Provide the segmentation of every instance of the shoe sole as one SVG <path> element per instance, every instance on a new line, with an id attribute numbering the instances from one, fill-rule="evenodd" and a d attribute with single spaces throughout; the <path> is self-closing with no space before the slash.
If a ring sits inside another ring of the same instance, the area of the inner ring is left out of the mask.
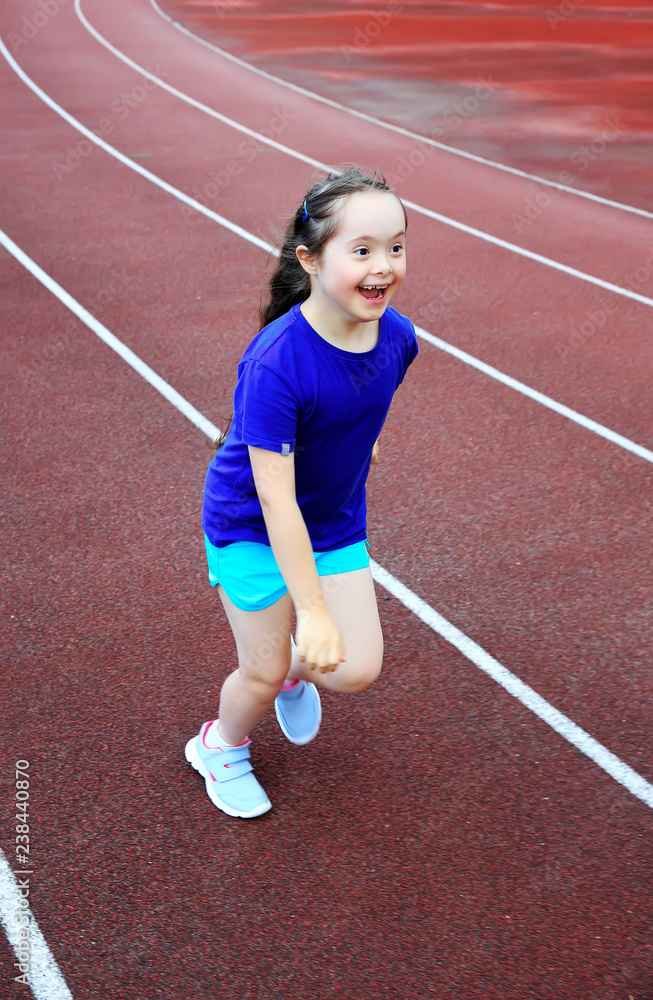
<path id="1" fill-rule="evenodd" d="M 322 718 L 322 713 L 321 702 L 318 691 L 317 695 L 318 699 L 318 714 L 316 727 L 311 733 L 301 739 L 297 739 L 292 737 L 286 727 L 282 718 L 276 699 L 274 704 L 276 717 L 280 727 L 283 733 L 289 741 L 295 745 L 302 746 L 307 744 L 313 740 L 319 731 Z"/>
<path id="2" fill-rule="evenodd" d="M 220 799 L 215 791 L 214 784 L 197 751 L 197 741 L 200 737 L 194 737 L 186 743 L 185 754 L 186 759 L 201 775 L 205 779 L 207 794 L 215 806 L 230 816 L 247 819 L 257 817 L 271 810 L 271 802 L 263 803 L 248 812 L 235 809 Z"/>

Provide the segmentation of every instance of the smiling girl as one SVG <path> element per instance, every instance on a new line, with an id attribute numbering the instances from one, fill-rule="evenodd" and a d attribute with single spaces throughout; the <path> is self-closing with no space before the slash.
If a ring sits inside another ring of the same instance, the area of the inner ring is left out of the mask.
<path id="1" fill-rule="evenodd" d="M 236 641 L 239 667 L 222 684 L 218 719 L 205 723 L 186 746 L 186 759 L 203 775 L 211 801 L 228 815 L 251 818 L 270 810 L 271 802 L 251 771 L 249 735 L 273 703 L 282 731 L 291 742 L 300 746 L 315 738 L 321 722 L 319 686 L 341 693 L 360 693 L 376 680 L 382 666 L 383 642 L 366 544 L 366 482 L 371 465 L 378 460 L 378 439 L 395 392 L 418 351 L 413 323 L 388 306 L 404 280 L 406 216 L 402 203 L 378 175 L 369 178 L 357 167 L 319 181 L 308 193 L 290 221 L 270 285 L 270 299 L 261 315 L 263 327 L 240 359 L 231 426 L 207 473 L 202 518 L 211 584 L 217 588 Z M 293 608 L 296 616 L 296 645 L 291 636 Z"/>

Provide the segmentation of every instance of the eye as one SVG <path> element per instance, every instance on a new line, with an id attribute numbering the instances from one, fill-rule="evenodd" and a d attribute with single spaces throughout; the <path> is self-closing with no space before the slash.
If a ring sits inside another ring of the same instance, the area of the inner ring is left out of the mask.
<path id="1" fill-rule="evenodd" d="M 358 247 L 360 248 L 356 248 L 354 252 L 356 255 L 365 256 L 369 254 L 369 251 L 367 247 Z"/>
<path id="2" fill-rule="evenodd" d="M 399 253 L 403 252 L 403 245 L 399 243 L 397 243 L 391 248 L 391 252 L 395 253 Z"/>

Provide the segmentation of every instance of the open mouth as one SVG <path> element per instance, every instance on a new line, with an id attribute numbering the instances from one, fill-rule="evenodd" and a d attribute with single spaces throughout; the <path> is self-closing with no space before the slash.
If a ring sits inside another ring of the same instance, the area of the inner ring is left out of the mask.
<path id="1" fill-rule="evenodd" d="M 386 296 L 388 285 L 384 285 L 380 286 L 376 285 L 363 285 L 357 286 L 357 290 L 361 293 L 362 296 L 368 300 L 382 301 Z"/>

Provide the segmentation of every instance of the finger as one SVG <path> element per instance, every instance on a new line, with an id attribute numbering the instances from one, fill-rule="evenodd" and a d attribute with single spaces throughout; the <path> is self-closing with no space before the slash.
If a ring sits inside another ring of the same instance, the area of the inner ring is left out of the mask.
<path id="1" fill-rule="evenodd" d="M 309 661 L 313 664 L 319 664 L 319 645 L 315 644 L 311 646 L 309 652 Z"/>

